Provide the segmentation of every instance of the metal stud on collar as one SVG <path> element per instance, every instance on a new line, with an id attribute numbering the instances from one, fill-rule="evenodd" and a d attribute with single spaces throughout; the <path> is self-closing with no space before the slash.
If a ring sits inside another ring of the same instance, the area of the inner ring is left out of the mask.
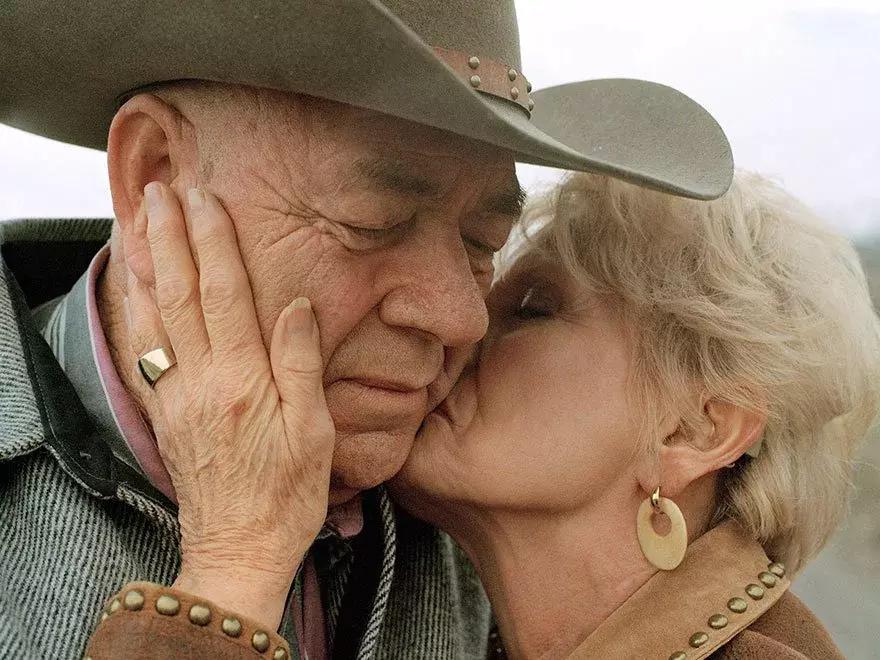
<path id="1" fill-rule="evenodd" d="M 766 593 L 766 589 L 773 589 L 785 575 L 785 566 L 778 562 L 770 562 L 767 566 L 767 570 L 759 573 L 758 578 L 764 586 L 753 583 L 747 584 L 744 589 L 749 598 L 755 601 L 763 599 Z M 727 610 L 736 615 L 745 613 L 749 606 L 748 601 L 742 597 L 736 596 L 729 599 L 726 604 Z M 706 622 L 712 631 L 720 631 L 728 626 L 730 619 L 725 614 L 715 613 L 710 616 Z M 689 646 L 694 649 L 700 648 L 710 641 L 710 633 L 699 630 L 692 634 L 688 640 Z M 668 660 L 686 660 L 689 654 L 682 650 L 678 650 L 669 655 Z"/>

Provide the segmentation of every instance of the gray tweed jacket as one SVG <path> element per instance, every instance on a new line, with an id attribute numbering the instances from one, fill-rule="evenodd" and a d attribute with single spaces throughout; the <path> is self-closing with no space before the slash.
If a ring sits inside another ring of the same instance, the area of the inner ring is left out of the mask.
<path id="1" fill-rule="evenodd" d="M 142 474 L 113 455 L 43 337 L 31 309 L 66 293 L 110 234 L 110 220 L 29 220 L 0 222 L 0 514 L 0 658 L 80 658 L 106 598 L 131 580 L 147 580 L 170 585 L 179 567 L 179 532 L 174 507 Z M 313 547 L 325 604 L 329 638 L 333 640 L 341 609 L 362 608 L 354 617 L 364 634 L 350 655 L 359 658 L 485 658 L 490 617 L 487 601 L 470 564 L 446 535 L 397 511 L 381 488 L 365 499 L 373 509 L 364 513 L 371 544 L 344 541 L 324 533 Z M 361 599 L 354 585 L 365 584 L 358 572 L 374 570 L 376 588 Z M 292 623 L 287 616 L 279 631 L 296 647 Z M 354 556 L 375 556 L 374 567 Z"/>

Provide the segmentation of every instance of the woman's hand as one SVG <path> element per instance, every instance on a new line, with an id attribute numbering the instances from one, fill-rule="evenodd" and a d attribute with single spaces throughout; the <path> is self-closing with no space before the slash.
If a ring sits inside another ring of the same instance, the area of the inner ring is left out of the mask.
<path id="1" fill-rule="evenodd" d="M 150 389 L 138 374 L 139 396 L 156 434 L 159 450 L 176 490 L 181 534 L 182 569 L 175 586 L 277 628 L 296 570 L 326 518 L 330 468 L 336 433 L 324 400 L 318 329 L 308 299 L 296 298 L 278 317 L 267 353 L 256 317 L 252 293 L 231 220 L 215 196 L 195 189 L 188 191 L 185 215 L 172 188 L 155 182 L 145 188 L 145 208 L 138 224 L 146 233 L 152 259 L 128 246 L 147 242 L 126 239 L 126 262 L 129 269 L 127 311 L 131 347 L 138 357 L 158 347 L 172 348 L 178 361 Z"/>

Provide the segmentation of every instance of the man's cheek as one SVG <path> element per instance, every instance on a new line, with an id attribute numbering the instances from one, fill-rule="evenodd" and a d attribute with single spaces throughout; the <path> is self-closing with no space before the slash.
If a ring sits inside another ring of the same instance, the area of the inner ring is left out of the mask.
<path id="1" fill-rule="evenodd" d="M 363 280 L 356 276 L 357 272 L 342 266 L 335 272 L 331 272 L 322 280 L 316 277 L 302 293 L 311 299 L 316 316 L 321 336 L 321 351 L 326 366 L 335 351 L 379 302 L 369 295 L 369 289 L 365 289 Z"/>
<path id="2" fill-rule="evenodd" d="M 306 296 L 311 300 L 321 329 L 322 345 L 332 345 L 338 342 L 340 334 L 344 333 L 335 317 L 339 308 L 350 304 L 347 299 L 345 270 L 342 266 L 334 267 L 334 261 L 330 253 L 332 247 L 315 231 L 306 230 L 294 233 L 251 257 L 249 271 L 254 298 L 264 335 L 270 338 L 276 321 L 282 311 L 297 297 Z"/>

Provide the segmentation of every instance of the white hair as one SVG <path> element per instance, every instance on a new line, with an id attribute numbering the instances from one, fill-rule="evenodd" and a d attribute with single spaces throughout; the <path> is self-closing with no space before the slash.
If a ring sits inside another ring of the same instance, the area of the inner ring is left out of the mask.
<path id="1" fill-rule="evenodd" d="M 569 174 L 559 186 L 529 203 L 519 228 L 521 238 L 501 257 L 504 266 L 523 250 L 539 249 L 560 260 L 575 278 L 597 294 L 613 297 L 635 331 L 632 391 L 648 414 L 647 428 L 668 414 L 678 415 L 686 425 L 696 423 L 692 402 L 695 385 L 708 396 L 768 415 L 760 455 L 740 461 L 735 469 L 721 471 L 715 520 L 735 518 L 762 543 L 770 556 L 796 571 L 820 550 L 844 514 L 850 488 L 853 454 L 876 416 L 880 394 L 880 330 L 857 254 L 848 240 L 823 227 L 810 210 L 768 179 L 752 173 L 738 172 L 728 193 L 715 201 L 695 201 L 655 192 L 606 177 L 587 174 Z M 661 439 L 646 433 L 644 441 L 656 450 Z"/>

